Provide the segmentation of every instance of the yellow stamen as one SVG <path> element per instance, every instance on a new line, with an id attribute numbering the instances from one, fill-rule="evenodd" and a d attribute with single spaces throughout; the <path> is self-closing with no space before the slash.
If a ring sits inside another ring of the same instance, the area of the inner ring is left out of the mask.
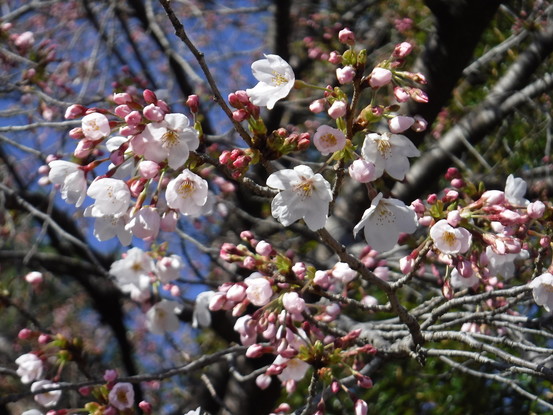
<path id="1" fill-rule="evenodd" d="M 275 86 L 279 86 L 288 83 L 288 79 L 283 75 L 282 74 L 277 72 L 278 71 L 273 71 L 273 79 L 272 77 L 273 85 Z"/>
<path id="2" fill-rule="evenodd" d="M 161 140 L 163 144 L 166 148 L 170 148 L 178 144 L 179 140 L 179 136 L 177 132 L 173 130 L 167 130 L 167 132 L 162 135 Z"/>
<path id="3" fill-rule="evenodd" d="M 297 193 L 299 193 L 302 199 L 304 199 L 310 197 L 313 191 L 313 182 L 311 179 L 307 179 L 303 178 L 303 181 L 293 187 L 293 190 Z"/>
<path id="4" fill-rule="evenodd" d="M 329 147 L 334 146 L 337 144 L 337 140 L 335 135 L 330 133 L 326 134 L 325 134 L 320 137 L 321 140 L 325 145 Z"/>
<path id="5" fill-rule="evenodd" d="M 453 247 L 457 240 L 456 236 L 453 232 L 445 231 L 442 238 L 443 240 L 448 246 Z"/>
<path id="6" fill-rule="evenodd" d="M 177 192 L 181 197 L 186 198 L 190 197 L 194 192 L 196 189 L 196 185 L 194 181 L 190 179 L 185 179 L 178 188 Z"/>

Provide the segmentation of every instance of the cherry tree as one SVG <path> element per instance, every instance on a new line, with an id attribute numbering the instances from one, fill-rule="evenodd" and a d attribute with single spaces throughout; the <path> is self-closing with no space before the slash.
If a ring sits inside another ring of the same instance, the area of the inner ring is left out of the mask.
<path id="1" fill-rule="evenodd" d="M 0 295 L 3 313 L 0 404 L 6 413 L 40 414 L 223 413 L 279 414 L 370 413 L 385 409 L 389 413 L 509 413 L 550 411 L 552 295 L 550 171 L 552 12 L 549 2 L 406 1 L 278 2 L 104 1 L 11 0 L 1 6 L 0 29 L 3 79 L 0 133 L 2 232 Z"/>

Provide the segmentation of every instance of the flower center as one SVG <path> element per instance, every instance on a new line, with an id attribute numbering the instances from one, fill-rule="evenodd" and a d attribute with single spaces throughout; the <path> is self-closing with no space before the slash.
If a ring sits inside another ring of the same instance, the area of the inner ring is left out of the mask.
<path id="1" fill-rule="evenodd" d="M 170 148 L 176 145 L 179 141 L 179 137 L 177 132 L 173 130 L 167 130 L 167 132 L 166 132 L 162 135 L 161 140 L 164 146 Z"/>
<path id="2" fill-rule="evenodd" d="M 299 194 L 302 199 L 302 200 L 310 197 L 313 191 L 314 186 L 313 185 L 313 181 L 310 179 L 306 179 L 302 177 L 303 180 L 299 183 L 294 186 L 293 189 L 295 192 Z"/>
<path id="3" fill-rule="evenodd" d="M 185 179 L 180 185 L 177 190 L 177 192 L 181 197 L 186 198 L 190 197 L 192 193 L 196 190 L 196 185 L 194 181 L 190 179 Z"/>
<path id="4" fill-rule="evenodd" d="M 445 231 L 442 237 L 443 240 L 448 246 L 453 247 L 457 240 L 455 233 L 449 231 Z"/>
<path id="5" fill-rule="evenodd" d="M 391 224 L 395 222 L 395 217 L 393 213 L 383 205 L 379 204 L 376 210 L 376 223 L 381 226 L 383 226 Z"/>
<path id="6" fill-rule="evenodd" d="M 381 138 L 375 139 L 377 147 L 378 150 L 383 158 L 387 159 L 390 154 L 391 150 L 391 144 L 388 138 L 383 137 Z"/>
<path id="7" fill-rule="evenodd" d="M 143 271 L 142 270 L 143 268 L 140 262 L 134 262 L 131 267 L 131 269 L 135 272 Z"/>
<path id="8" fill-rule="evenodd" d="M 273 76 L 272 81 L 274 86 L 280 86 L 284 84 L 288 83 L 288 79 L 283 75 L 280 73 L 276 71 L 273 71 Z"/>
<path id="9" fill-rule="evenodd" d="M 335 146 L 337 142 L 336 136 L 334 134 L 328 133 L 323 135 L 322 135 L 320 139 L 327 147 Z"/>
<path id="10" fill-rule="evenodd" d="M 126 391 L 121 389 L 119 391 L 118 389 L 116 396 L 117 401 L 125 405 L 126 405 L 128 404 L 128 400 Z"/>

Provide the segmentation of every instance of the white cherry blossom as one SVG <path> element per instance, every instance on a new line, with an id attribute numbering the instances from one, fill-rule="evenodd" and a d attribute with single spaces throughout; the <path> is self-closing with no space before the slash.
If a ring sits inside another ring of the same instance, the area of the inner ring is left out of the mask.
<path id="1" fill-rule="evenodd" d="M 536 304 L 542 306 L 550 313 L 553 309 L 553 275 L 550 273 L 545 273 L 532 280 L 527 286 L 533 289 L 533 296 Z"/>
<path id="2" fill-rule="evenodd" d="M 80 207 L 85 199 L 87 191 L 87 184 L 84 171 L 80 165 L 70 162 L 62 160 L 54 160 L 49 163 L 50 170 L 48 176 L 50 181 L 53 183 L 61 186 L 61 193 L 62 199 L 71 204 L 75 204 L 76 207 Z"/>
<path id="3" fill-rule="evenodd" d="M 27 353 L 18 357 L 14 362 L 19 366 L 16 372 L 19 377 L 20 375 L 21 382 L 26 384 L 42 378 L 43 372 L 43 363 L 41 359 L 35 354 L 31 353 Z"/>
<path id="4" fill-rule="evenodd" d="M 115 261 L 110 268 L 110 274 L 114 276 L 118 285 L 122 291 L 130 294 L 132 298 L 137 301 L 141 301 L 149 297 L 150 281 L 150 273 L 155 272 L 154 262 L 152 258 L 145 252 L 140 249 L 135 247 L 128 250 L 125 256 L 120 260 Z"/>
<path id="5" fill-rule="evenodd" d="M 272 215 L 280 221 L 284 226 L 288 226 L 297 220 L 303 218 L 308 227 L 313 231 L 324 228 L 328 214 L 329 204 L 332 199 L 332 194 L 330 183 L 326 181 L 322 175 L 314 173 L 308 166 L 301 165 L 291 169 L 281 170 L 270 175 L 267 180 L 267 186 L 281 190 L 274 198 L 271 204 Z"/>
<path id="6" fill-rule="evenodd" d="M 253 104 L 259 106 L 265 106 L 269 109 L 272 109 L 277 101 L 287 96 L 294 85 L 295 81 L 295 75 L 290 65 L 278 55 L 268 54 L 265 58 L 254 62 L 251 66 L 253 75 L 259 82 L 254 88 L 245 90 Z"/>
<path id="7" fill-rule="evenodd" d="M 45 407 L 52 407 L 56 405 L 61 396 L 62 392 L 61 390 L 54 390 L 34 395 L 34 398 L 36 402 Z M 33 383 L 30 388 L 31 392 L 35 392 L 44 388 L 55 387 L 59 386 L 59 385 L 48 380 L 40 380 Z"/>
<path id="8" fill-rule="evenodd" d="M 109 216 L 113 216 L 117 217 L 125 214 L 128 210 L 131 197 L 130 191 L 126 183 L 122 180 L 104 177 L 95 180 L 88 189 L 87 195 L 95 199 L 95 203 L 91 206 L 90 215 L 94 217 Z"/>
<path id="9" fill-rule="evenodd" d="M 179 211 L 184 215 L 199 216 L 202 212 L 207 213 L 205 207 L 208 197 L 208 185 L 206 181 L 199 176 L 186 169 L 178 176 L 169 182 L 166 191 L 166 198 L 168 206 Z"/>
<path id="10" fill-rule="evenodd" d="M 127 214 L 119 216 L 107 215 L 95 218 L 94 224 L 93 235 L 100 241 L 105 241 L 117 236 L 120 243 L 124 246 L 126 246 L 130 244 L 132 240 L 132 233 L 126 227 L 129 217 Z M 92 217 L 92 206 L 90 206 L 85 209 L 84 214 L 85 217 Z"/>
<path id="11" fill-rule="evenodd" d="M 515 178 L 511 173 L 507 178 L 506 182 L 505 191 L 505 197 L 509 203 L 513 206 L 526 206 L 530 203 L 524 196 L 526 192 L 527 188 L 527 183 L 521 178 Z"/>
<path id="12" fill-rule="evenodd" d="M 103 138 L 109 136 L 111 130 L 109 125 L 109 121 L 105 115 L 98 113 L 91 113 L 82 118 L 82 129 L 83 133 L 87 139 L 92 140 L 98 140 Z"/>
<path id="13" fill-rule="evenodd" d="M 255 272 L 245 279 L 244 282 L 247 286 L 246 295 L 249 301 L 253 304 L 257 306 L 263 306 L 267 304 L 270 300 L 273 294 L 273 291 L 270 283 L 263 275 L 258 272 Z"/>
<path id="14" fill-rule="evenodd" d="M 190 121 L 184 114 L 174 113 L 166 114 L 163 121 L 148 124 L 141 135 L 145 143 L 144 150 L 145 159 L 159 163 L 167 159 L 168 163 L 171 168 L 176 169 L 180 167 L 188 160 L 190 151 L 198 148 L 199 144 L 198 132 L 193 128 L 189 127 Z"/>
<path id="15" fill-rule="evenodd" d="M 161 300 L 148 310 L 146 314 L 146 327 L 152 334 L 162 334 L 177 330 L 179 326 L 179 321 L 176 313 L 178 312 L 179 306 L 178 302 L 166 300 Z"/>
<path id="16" fill-rule="evenodd" d="M 320 151 L 322 155 L 327 155 L 334 152 L 342 150 L 345 146 L 346 142 L 346 138 L 343 132 L 338 129 L 331 127 L 327 125 L 321 125 L 314 134 L 313 138 L 313 142 L 316 148 Z"/>
<path id="17" fill-rule="evenodd" d="M 384 252 L 393 248 L 396 243 L 401 233 L 413 233 L 416 229 L 418 225 L 416 214 L 413 210 L 408 207 L 400 200 L 391 198 L 384 198 L 381 192 L 372 201 L 371 206 L 365 211 L 361 220 L 354 228 L 354 236 L 364 227 L 364 235 L 368 245 L 377 251 Z"/>
<path id="18" fill-rule="evenodd" d="M 108 395 L 109 404 L 121 411 L 132 407 L 134 403 L 134 391 L 133 387 L 131 383 L 121 382 L 117 382 L 110 391 Z"/>
<path id="19" fill-rule="evenodd" d="M 471 233 L 467 230 L 461 227 L 454 228 L 448 223 L 446 219 L 442 219 L 432 226 L 430 230 L 430 235 L 434 243 L 435 247 L 445 254 L 461 254 L 467 252 L 471 245 L 472 239 Z"/>
<path id="20" fill-rule="evenodd" d="M 397 180 L 403 180 L 409 168 L 409 164 L 408 157 L 416 157 L 420 155 L 419 151 L 411 141 L 406 137 L 402 135 L 386 133 L 382 134 L 372 133 L 366 136 L 361 151 L 363 158 L 375 165 L 375 177 L 379 178 L 385 171 L 393 178 Z"/>

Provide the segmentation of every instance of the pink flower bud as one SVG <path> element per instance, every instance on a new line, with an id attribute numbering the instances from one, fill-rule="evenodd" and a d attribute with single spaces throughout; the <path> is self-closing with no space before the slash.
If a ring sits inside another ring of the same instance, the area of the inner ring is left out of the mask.
<path id="1" fill-rule="evenodd" d="M 309 110 L 314 113 L 319 113 L 323 111 L 324 111 L 325 107 L 326 100 L 321 98 L 314 101 L 309 105 Z"/>
<path id="2" fill-rule="evenodd" d="M 133 100 L 129 93 L 123 92 L 125 93 L 115 93 L 113 96 L 113 100 L 117 105 L 121 105 L 126 104 L 133 102 Z"/>
<path id="3" fill-rule="evenodd" d="M 273 249 L 271 244 L 263 240 L 259 241 L 255 247 L 256 253 L 263 256 L 269 256 L 273 253 Z"/>
<path id="4" fill-rule="evenodd" d="M 459 211 L 458 210 L 455 210 L 448 212 L 447 218 L 447 222 L 453 227 L 457 227 L 460 223 L 462 219 Z"/>
<path id="5" fill-rule="evenodd" d="M 232 116 L 235 121 L 240 122 L 244 121 L 245 120 L 249 117 L 249 113 L 245 110 L 243 109 L 239 109 L 234 111 L 233 110 Z"/>
<path id="6" fill-rule="evenodd" d="M 481 197 L 480 200 L 489 205 L 497 205 L 502 204 L 505 200 L 505 195 L 503 191 L 495 190 L 490 190 L 484 192 Z"/>
<path id="7" fill-rule="evenodd" d="M 28 48 L 34 44 L 35 40 L 33 33 L 29 31 L 27 31 L 17 35 L 14 41 L 15 46 L 24 49 Z"/>
<path id="8" fill-rule="evenodd" d="M 76 139 L 80 139 L 84 137 L 84 135 L 83 131 L 81 127 L 76 127 L 72 129 L 71 129 L 68 134 L 71 138 Z"/>
<path id="9" fill-rule="evenodd" d="M 143 160 L 139 163 L 138 170 L 139 172 L 142 177 L 146 179 L 152 179 L 159 175 L 160 169 L 160 165 L 155 162 L 148 160 Z"/>
<path id="10" fill-rule="evenodd" d="M 52 339 L 50 335 L 46 334 L 40 334 L 38 338 L 38 342 L 39 344 L 44 345 L 48 344 Z"/>
<path id="11" fill-rule="evenodd" d="M 390 83 L 392 79 L 392 72 L 386 68 L 377 67 L 373 69 L 370 75 L 369 83 L 372 88 L 379 88 L 386 85 Z"/>
<path id="12" fill-rule="evenodd" d="M 394 90 L 394 95 L 397 101 L 401 103 L 406 102 L 410 99 L 410 94 L 403 88 L 395 85 Z"/>
<path id="13" fill-rule="evenodd" d="M 255 343 L 248 347 L 246 351 L 246 357 L 251 358 L 256 358 L 261 357 L 264 353 L 264 348 L 261 344 Z"/>
<path id="14" fill-rule="evenodd" d="M 426 227 L 431 225 L 433 221 L 433 218 L 430 216 L 424 216 L 420 218 L 419 219 L 418 221 L 421 226 L 425 226 Z"/>
<path id="15" fill-rule="evenodd" d="M 367 388 L 372 388 L 373 384 L 372 380 L 367 376 L 365 376 L 360 374 L 356 374 L 355 377 L 357 381 L 357 385 L 363 388 L 369 389 Z"/>
<path id="16" fill-rule="evenodd" d="M 427 198 L 427 203 L 431 205 L 435 204 L 436 203 L 438 199 L 436 194 L 429 194 Z"/>
<path id="17" fill-rule="evenodd" d="M 161 108 L 154 104 L 150 104 L 143 108 L 143 114 L 145 118 L 151 121 L 158 122 L 162 121 L 164 119 L 165 113 Z"/>
<path id="18" fill-rule="evenodd" d="M 31 330 L 27 328 L 23 328 L 25 329 L 21 329 L 18 334 L 18 339 L 23 340 L 31 338 L 32 334 L 33 334 L 32 330 Z"/>
<path id="19" fill-rule="evenodd" d="M 78 117 L 83 116 L 86 112 L 87 108 L 81 105 L 77 104 L 74 104 L 69 106 L 66 110 L 64 115 L 66 119 L 74 119 Z"/>
<path id="20" fill-rule="evenodd" d="M 540 218 L 543 216 L 546 207 L 544 203 L 540 201 L 536 201 L 531 203 L 527 206 L 527 212 L 529 217 L 535 219 Z"/>
<path id="21" fill-rule="evenodd" d="M 406 257 L 402 257 L 399 261 L 400 269 L 404 274 L 408 274 L 413 268 L 415 260 L 409 256 L 404 256 Z"/>
<path id="22" fill-rule="evenodd" d="M 145 89 L 143 93 L 143 97 L 147 104 L 156 104 L 158 100 L 156 94 L 152 91 L 148 89 Z"/>
<path id="23" fill-rule="evenodd" d="M 428 103 L 429 100 L 427 94 L 420 89 L 418 88 L 411 88 L 409 91 L 411 98 L 415 101 L 421 103 Z"/>
<path id="24" fill-rule="evenodd" d="M 331 51 L 328 60 L 331 63 L 336 64 L 340 64 L 342 61 L 342 56 L 336 51 Z"/>
<path id="25" fill-rule="evenodd" d="M 37 271 L 33 271 L 25 275 L 25 280 L 29 283 L 34 286 L 36 286 L 40 285 L 43 281 L 43 275 L 42 273 Z"/>
<path id="26" fill-rule="evenodd" d="M 427 122 L 424 118 L 418 115 L 415 115 L 414 118 L 415 122 L 414 123 L 411 127 L 413 131 L 420 132 L 425 131 L 427 128 L 428 123 Z"/>
<path id="27" fill-rule="evenodd" d="M 271 376 L 266 375 L 264 374 L 260 374 L 256 379 L 256 384 L 259 388 L 263 390 L 269 387 L 272 381 Z"/>
<path id="28" fill-rule="evenodd" d="M 246 296 L 246 288 L 243 284 L 237 283 L 231 286 L 226 293 L 226 296 L 228 300 L 236 302 L 241 302 Z"/>
<path id="29" fill-rule="evenodd" d="M 343 101 L 335 101 L 328 110 L 328 114 L 331 118 L 336 119 L 345 116 L 347 111 L 347 104 Z"/>
<path id="30" fill-rule="evenodd" d="M 81 139 L 78 143 L 74 151 L 74 156 L 78 158 L 85 158 L 91 153 L 95 146 L 95 142 L 85 139 Z"/>
<path id="31" fill-rule="evenodd" d="M 551 242 L 551 238 L 547 236 L 541 237 L 539 243 L 541 247 L 545 248 L 549 246 Z"/>
<path id="32" fill-rule="evenodd" d="M 375 165 L 372 163 L 363 159 L 357 159 L 349 166 L 348 171 L 350 176 L 355 180 L 360 183 L 367 183 L 375 180 Z"/>
<path id="33" fill-rule="evenodd" d="M 393 52 L 393 56 L 399 59 L 403 59 L 411 53 L 413 49 L 413 45 L 408 42 L 403 42 L 397 45 L 396 45 Z"/>
<path id="34" fill-rule="evenodd" d="M 425 207 L 421 199 L 416 199 L 410 205 L 417 214 L 420 215 L 424 214 L 425 210 Z"/>
<path id="35" fill-rule="evenodd" d="M 196 95 L 189 95 L 186 101 L 186 105 L 189 107 L 190 111 L 194 114 L 198 112 L 199 110 L 199 97 Z"/>
<path id="36" fill-rule="evenodd" d="M 348 28 L 344 28 L 339 32 L 338 37 L 339 41 L 344 44 L 351 45 L 355 44 L 355 36 L 353 32 Z"/>
<path id="37" fill-rule="evenodd" d="M 110 369 L 109 369 L 104 372 L 104 376 L 103 377 L 106 382 L 113 382 L 118 378 L 118 374 L 116 370 Z"/>
<path id="38" fill-rule="evenodd" d="M 355 415 L 367 415 L 368 410 L 368 406 L 366 402 L 363 400 L 359 399 L 355 401 L 354 407 L 354 411 Z"/>
<path id="39" fill-rule="evenodd" d="M 415 121 L 414 118 L 406 116 L 397 116 L 388 120 L 389 129 L 392 133 L 397 134 L 407 130 L 413 125 Z"/>
<path id="40" fill-rule="evenodd" d="M 132 111 L 124 118 L 126 123 L 130 126 L 135 126 L 139 124 L 142 120 L 142 115 L 137 111 Z"/>
<path id="41" fill-rule="evenodd" d="M 462 179 L 456 178 L 452 180 L 451 181 L 451 186 L 459 189 L 465 186 L 465 182 Z"/>
<path id="42" fill-rule="evenodd" d="M 114 112 L 117 116 L 121 118 L 125 118 L 126 116 L 132 112 L 132 110 L 128 105 L 124 104 L 117 106 L 114 110 Z"/>
<path id="43" fill-rule="evenodd" d="M 336 76 L 340 84 L 347 84 L 352 82 L 356 74 L 355 70 L 351 65 L 350 67 L 349 65 L 342 68 L 337 68 L 336 71 Z"/>
<path id="44" fill-rule="evenodd" d="M 144 413 L 148 415 L 152 413 L 152 406 L 149 402 L 145 401 L 141 401 L 138 405 L 139 407 Z"/>

